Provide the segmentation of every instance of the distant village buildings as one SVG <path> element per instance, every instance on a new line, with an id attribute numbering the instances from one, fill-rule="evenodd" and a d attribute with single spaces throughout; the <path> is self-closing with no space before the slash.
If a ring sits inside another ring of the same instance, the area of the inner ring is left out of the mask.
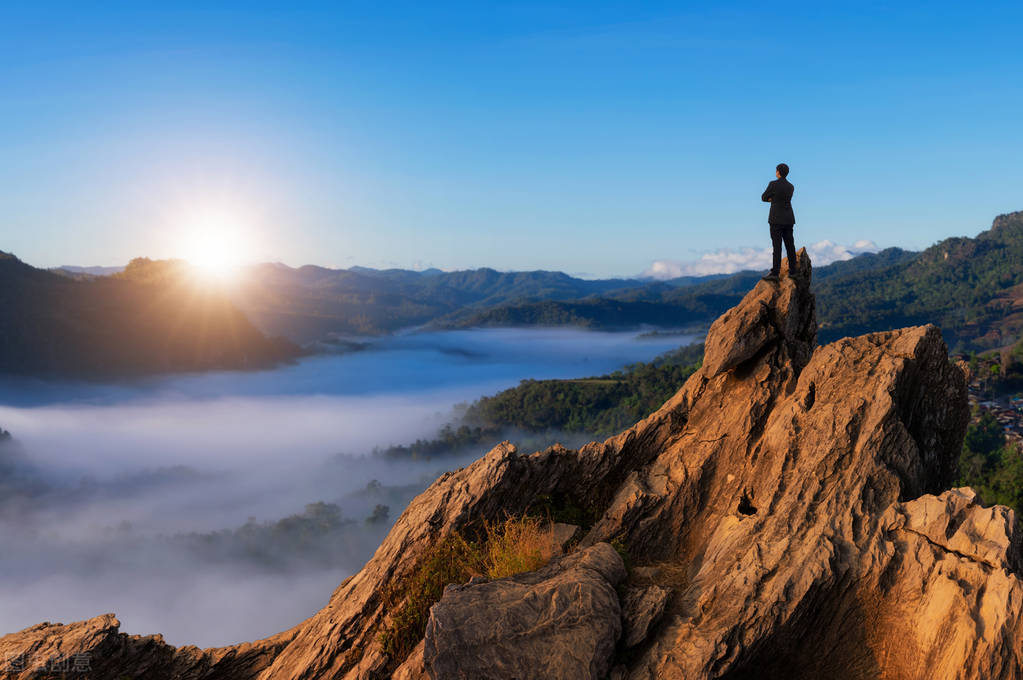
<path id="1" fill-rule="evenodd" d="M 968 386 L 968 398 L 971 411 L 977 408 L 991 413 L 1001 425 L 1007 440 L 1019 445 L 1023 444 L 1023 397 L 1019 396 L 999 397 L 986 396 L 984 386 L 978 378 L 971 376 Z"/>

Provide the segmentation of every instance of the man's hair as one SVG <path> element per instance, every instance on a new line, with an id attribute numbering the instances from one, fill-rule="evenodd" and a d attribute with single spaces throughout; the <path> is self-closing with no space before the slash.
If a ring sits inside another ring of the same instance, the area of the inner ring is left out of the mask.
<path id="1" fill-rule="evenodd" d="M 789 173 L 789 167 L 786 163 L 781 163 L 776 166 L 777 173 L 778 172 L 782 178 L 786 178 Z"/>

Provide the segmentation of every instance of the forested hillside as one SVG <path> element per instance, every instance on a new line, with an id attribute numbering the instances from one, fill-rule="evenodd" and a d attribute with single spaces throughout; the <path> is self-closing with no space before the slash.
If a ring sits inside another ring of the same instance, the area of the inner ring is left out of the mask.
<path id="1" fill-rule="evenodd" d="M 525 448 L 539 448 L 575 435 L 583 440 L 613 435 L 660 408 L 700 366 L 703 358 L 703 344 L 695 344 L 666 353 L 650 362 L 639 362 L 609 374 L 569 380 L 524 380 L 517 386 L 478 400 L 465 408 L 456 421 L 442 428 L 435 439 L 417 441 L 409 445 L 393 446 L 379 453 L 387 456 L 420 458 L 453 454 L 468 447 L 486 448 L 511 435 Z"/>
<path id="2" fill-rule="evenodd" d="M 0 252 L 0 373 L 96 378 L 158 372 L 265 367 L 299 355 L 299 349 L 285 340 L 267 339 L 224 294 L 173 274 L 173 266 L 141 260 L 134 261 L 122 275 L 78 280 L 31 267 L 9 254 Z"/>
<path id="3" fill-rule="evenodd" d="M 1017 513 L 1023 513 L 1023 453 L 1018 444 L 1007 439 L 1002 425 L 990 411 L 976 412 L 966 434 L 959 463 L 959 478 L 957 485 L 973 487 L 985 502 L 991 504 L 998 503 L 1014 508 Z"/>
<path id="4" fill-rule="evenodd" d="M 984 349 L 997 347 L 1014 342 L 1023 330 L 1023 288 L 1023 211 L 996 217 L 991 229 L 974 238 L 949 238 L 920 253 L 911 260 L 873 271 L 857 272 L 825 281 L 817 288 L 818 304 L 821 314 L 821 332 L 824 339 L 876 330 L 928 323 L 938 324 L 950 346 L 966 349 Z"/>

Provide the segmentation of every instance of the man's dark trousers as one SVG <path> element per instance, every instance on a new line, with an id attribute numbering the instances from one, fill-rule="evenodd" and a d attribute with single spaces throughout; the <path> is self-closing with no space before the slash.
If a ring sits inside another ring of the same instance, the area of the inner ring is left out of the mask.
<path id="1" fill-rule="evenodd" d="M 793 232 L 794 225 L 790 224 L 770 224 L 770 231 L 773 247 L 773 256 L 771 273 L 776 275 L 780 273 L 781 257 L 781 250 L 782 242 L 784 241 L 788 262 L 790 275 L 795 277 L 797 270 Z"/>

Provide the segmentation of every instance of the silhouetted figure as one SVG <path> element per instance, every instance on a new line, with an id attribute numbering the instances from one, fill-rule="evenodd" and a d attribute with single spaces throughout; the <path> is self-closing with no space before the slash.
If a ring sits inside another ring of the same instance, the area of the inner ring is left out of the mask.
<path id="1" fill-rule="evenodd" d="M 771 203 L 768 220 L 773 247 L 772 270 L 762 279 L 770 281 L 777 281 L 780 273 L 781 257 L 781 246 L 784 241 L 789 267 L 789 276 L 794 278 L 797 273 L 796 258 L 793 234 L 795 219 L 791 203 L 794 187 L 786 178 L 789 173 L 789 168 L 784 162 L 776 166 L 776 180 L 770 182 L 762 196 L 762 201 Z"/>

